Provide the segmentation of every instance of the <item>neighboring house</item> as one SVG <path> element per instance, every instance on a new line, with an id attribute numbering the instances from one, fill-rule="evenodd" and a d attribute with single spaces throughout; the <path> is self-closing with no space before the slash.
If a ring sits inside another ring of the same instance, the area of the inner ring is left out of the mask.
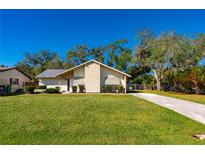
<path id="1" fill-rule="evenodd" d="M 48 87 L 46 88 L 51 88 L 60 87 L 60 91 L 63 92 L 72 92 L 72 86 L 77 86 L 77 91 L 79 91 L 79 85 L 84 85 L 85 87 L 86 92 L 101 92 L 102 86 L 105 85 L 122 85 L 125 89 L 126 92 L 126 84 L 127 78 L 131 76 L 130 75 L 108 66 L 99 62 L 95 60 L 91 60 L 89 61 L 77 66 L 70 69 L 48 69 L 41 73 L 37 76 L 37 79 L 39 79 L 39 85 L 45 85 Z"/>
<path id="2" fill-rule="evenodd" d="M 28 82 L 32 79 L 30 77 L 18 69 L 19 68 L 13 67 L 9 67 L 11 68 L 5 67 L 0 67 L 0 86 L 7 85 L 11 85 L 11 91 L 13 92 L 17 90 L 18 89 L 22 89 L 24 84 L 27 82 Z"/>

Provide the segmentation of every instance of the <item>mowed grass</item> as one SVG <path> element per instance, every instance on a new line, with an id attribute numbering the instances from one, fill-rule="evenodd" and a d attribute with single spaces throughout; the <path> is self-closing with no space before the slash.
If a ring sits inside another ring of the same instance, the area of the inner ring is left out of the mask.
<path id="1" fill-rule="evenodd" d="M 172 97 L 174 98 L 186 100 L 198 103 L 205 104 L 205 95 L 199 95 L 191 94 L 187 94 L 172 92 L 168 92 L 153 90 L 140 90 L 136 92 L 138 92 L 151 93 L 160 95 Z"/>
<path id="2" fill-rule="evenodd" d="M 191 136 L 194 134 L 205 133 L 205 126 L 199 123 L 182 116 L 172 111 L 129 95 L 90 94 L 52 95 L 43 94 L 41 95 L 24 95 L 4 97 L 0 97 L 0 144 L 205 144 L 205 140 L 201 141 Z"/>

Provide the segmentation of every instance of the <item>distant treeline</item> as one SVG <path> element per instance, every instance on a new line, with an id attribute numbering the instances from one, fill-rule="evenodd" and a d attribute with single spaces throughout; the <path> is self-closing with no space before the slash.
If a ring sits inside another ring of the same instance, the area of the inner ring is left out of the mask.
<path id="1" fill-rule="evenodd" d="M 205 34 L 196 34 L 195 37 L 190 37 L 172 32 L 167 32 L 156 35 L 149 29 L 144 29 L 136 34 L 136 48 L 133 50 L 128 47 L 126 39 L 121 39 L 115 42 L 109 43 L 106 45 L 101 45 L 97 47 L 92 47 L 86 44 L 77 45 L 65 53 L 65 57 L 61 58 L 59 56 L 56 52 L 46 50 L 42 50 L 34 54 L 25 53 L 24 59 L 16 64 L 17 67 L 29 75 L 35 80 L 35 76 L 44 70 L 50 68 L 70 68 L 80 64 L 88 60 L 93 59 L 130 74 L 132 75 L 129 82 L 140 84 L 156 84 L 157 90 L 168 90 L 186 92 L 192 92 L 197 93 L 205 91 L 205 65 L 202 64 L 205 63 Z"/>

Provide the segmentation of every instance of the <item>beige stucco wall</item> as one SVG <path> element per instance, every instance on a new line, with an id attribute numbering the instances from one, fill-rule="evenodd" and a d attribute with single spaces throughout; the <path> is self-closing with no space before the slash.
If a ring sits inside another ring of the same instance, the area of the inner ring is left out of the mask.
<path id="1" fill-rule="evenodd" d="M 17 70 L 15 69 L 10 69 L 12 70 L 8 70 L 6 71 L 0 72 L 0 85 L 9 85 L 10 83 L 10 78 L 18 78 L 19 82 L 19 84 L 17 85 L 12 85 L 12 91 L 15 91 L 16 89 L 23 88 L 23 86 L 25 82 L 29 82 L 30 80 L 29 78 Z"/>
<path id="2" fill-rule="evenodd" d="M 39 79 L 39 85 L 44 85 L 48 87 L 46 88 L 53 88 L 60 87 L 60 91 L 63 92 L 63 91 L 67 91 L 67 80 L 63 79 L 59 79 L 55 78 L 57 79 L 51 78 L 43 78 Z"/>
<path id="3" fill-rule="evenodd" d="M 65 73 L 63 74 L 58 76 L 59 78 L 68 79 L 73 79 L 74 71 L 70 71 L 72 72 Z"/>
<path id="4" fill-rule="evenodd" d="M 73 85 L 76 86 L 77 86 L 77 91 L 79 91 L 79 89 L 78 85 L 84 85 L 85 83 L 85 67 L 83 66 L 80 67 L 75 69 L 74 70 Z"/>
<path id="5" fill-rule="evenodd" d="M 100 92 L 100 65 L 96 63 L 92 62 L 90 63 L 85 66 L 85 86 L 86 92 Z"/>
<path id="6" fill-rule="evenodd" d="M 101 76 L 101 81 L 100 79 L 101 83 L 101 88 L 104 84 L 105 86 L 105 81 L 108 76 L 112 76 L 120 79 L 122 87 L 123 86 L 126 90 L 126 76 L 118 72 L 113 70 L 101 65 L 100 70 L 101 74 L 100 72 Z"/>
<path id="7" fill-rule="evenodd" d="M 61 82 L 61 87 L 62 91 L 61 89 L 62 93 L 64 91 L 68 91 L 67 88 L 67 83 L 68 81 L 66 80 L 70 79 L 70 85 L 69 92 L 72 92 L 73 81 L 74 71 L 70 71 L 70 72 L 65 73 L 57 77 L 62 79 L 60 80 Z"/>

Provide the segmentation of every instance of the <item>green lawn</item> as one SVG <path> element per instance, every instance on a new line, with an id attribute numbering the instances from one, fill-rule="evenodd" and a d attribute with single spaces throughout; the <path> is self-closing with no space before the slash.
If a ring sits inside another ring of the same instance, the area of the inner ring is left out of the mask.
<path id="1" fill-rule="evenodd" d="M 0 144 L 205 144 L 205 140 L 201 141 L 192 137 L 193 134 L 200 133 L 205 133 L 205 126 L 199 123 L 184 117 L 172 111 L 129 95 L 90 94 L 54 95 L 56 94 L 50 95 L 45 94 L 37 95 L 25 95 L 0 97 Z"/>
<path id="2" fill-rule="evenodd" d="M 139 90 L 136 92 L 152 93 L 161 95 L 166 96 L 167 96 L 180 99 L 186 100 L 198 103 L 205 104 L 205 95 L 199 95 L 191 94 L 187 94 L 172 92 L 168 92 L 153 90 Z"/>

